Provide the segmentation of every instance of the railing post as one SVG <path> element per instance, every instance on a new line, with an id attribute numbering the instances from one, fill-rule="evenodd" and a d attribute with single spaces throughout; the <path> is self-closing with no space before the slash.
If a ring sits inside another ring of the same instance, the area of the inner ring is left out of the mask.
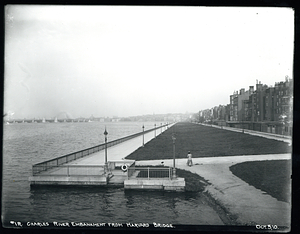
<path id="1" fill-rule="evenodd" d="M 67 166 L 67 177 L 69 177 L 69 166 Z"/>
<path id="2" fill-rule="evenodd" d="M 149 179 L 149 166 L 148 168 L 148 181 Z"/>

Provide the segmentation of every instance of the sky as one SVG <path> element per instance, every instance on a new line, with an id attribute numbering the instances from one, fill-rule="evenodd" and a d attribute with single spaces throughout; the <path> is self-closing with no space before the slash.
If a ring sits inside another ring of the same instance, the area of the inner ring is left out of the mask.
<path id="1" fill-rule="evenodd" d="M 219 105 L 229 104 L 229 95 L 243 88 L 247 90 L 258 81 L 269 86 L 284 80 L 286 76 L 293 78 L 294 22 L 294 11 L 290 8 L 220 7 L 108 6 L 79 6 L 7 5 L 5 11 L 4 112 L 15 118 L 53 118 L 65 112 L 71 118 L 95 116 L 96 117 L 122 117 L 139 115 L 196 112 Z"/>

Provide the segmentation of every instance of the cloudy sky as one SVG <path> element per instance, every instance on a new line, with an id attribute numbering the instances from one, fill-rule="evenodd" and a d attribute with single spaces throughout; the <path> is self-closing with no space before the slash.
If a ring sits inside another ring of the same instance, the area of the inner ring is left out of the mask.
<path id="1" fill-rule="evenodd" d="M 13 114 L 13 118 L 51 118 L 64 111 L 74 118 L 81 116 L 117 116 L 122 117 L 135 115 L 194 112 L 221 104 L 228 104 L 230 94 L 242 88 L 248 89 L 250 85 L 255 86 L 257 80 L 270 86 L 277 82 L 285 80 L 285 76 L 292 77 L 293 68 L 294 14 L 293 9 L 283 8 L 243 8 L 199 7 L 140 7 L 118 6 L 60 6 L 8 5 L 5 10 L 5 88 L 4 112 Z"/>

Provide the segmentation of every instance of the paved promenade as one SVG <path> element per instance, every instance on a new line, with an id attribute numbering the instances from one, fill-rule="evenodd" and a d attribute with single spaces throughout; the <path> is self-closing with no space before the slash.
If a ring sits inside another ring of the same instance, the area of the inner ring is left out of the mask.
<path id="1" fill-rule="evenodd" d="M 82 158 L 77 159 L 68 163 L 63 164 L 63 166 L 44 172 L 43 173 L 42 181 L 47 175 L 51 176 L 60 175 L 67 175 L 67 166 L 69 165 L 90 166 L 94 166 L 92 167 L 82 167 L 84 168 L 77 167 L 69 169 L 69 172 L 73 175 L 79 175 L 77 174 L 86 175 L 93 175 L 105 172 L 103 167 L 94 167 L 95 166 L 100 166 L 105 164 L 105 150 L 101 150 L 101 151 L 88 155 Z M 143 145 L 143 135 L 131 139 L 123 142 L 113 146 L 107 148 L 107 161 L 122 161 L 126 157 Z M 150 141 L 157 136 L 167 130 L 165 127 L 163 127 L 144 134 L 144 144 Z M 173 124 L 169 124 L 170 128 Z M 39 178 L 36 180 L 40 180 Z M 48 180 L 51 181 L 51 179 Z"/>
<path id="2" fill-rule="evenodd" d="M 141 134 L 141 136 L 134 138 L 116 145 L 111 147 L 107 148 L 107 160 L 110 161 L 118 161 L 123 159 L 142 146 L 143 141 L 143 137 Z M 105 149 L 100 151 L 92 154 L 83 158 L 79 159 L 76 160 L 66 164 L 64 165 L 104 165 L 105 159 Z M 151 132 L 144 134 L 144 144 L 145 144 L 150 141 L 155 137 L 155 135 L 154 131 L 151 131 Z M 156 130 L 156 136 L 157 136 L 166 130 L 164 129 L 166 128 L 162 128 L 162 132 L 160 128 Z M 169 125 L 170 128 L 173 125 Z"/>

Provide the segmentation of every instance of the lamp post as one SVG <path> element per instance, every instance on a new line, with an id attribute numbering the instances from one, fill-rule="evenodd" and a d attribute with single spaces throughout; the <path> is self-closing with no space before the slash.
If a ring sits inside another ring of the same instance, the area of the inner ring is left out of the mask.
<path id="1" fill-rule="evenodd" d="M 142 145 L 144 148 L 144 125 L 142 126 L 143 132 L 143 145 Z"/>
<path id="2" fill-rule="evenodd" d="M 175 143 L 176 137 L 175 139 L 175 135 L 173 132 L 172 136 L 173 144 L 173 173 L 172 177 L 175 178 L 176 178 L 176 174 L 175 163 Z"/>
<path id="3" fill-rule="evenodd" d="M 156 124 L 154 124 L 154 129 L 155 127 L 154 131 L 154 135 L 156 139 Z"/>
<path id="4" fill-rule="evenodd" d="M 242 113 L 242 131 L 244 134 L 244 113 Z"/>
<path id="5" fill-rule="evenodd" d="M 287 116 L 284 114 L 283 114 L 279 116 L 282 126 L 282 136 L 284 136 L 284 131 L 285 123 Z"/>
<path id="6" fill-rule="evenodd" d="M 109 173 L 108 172 L 108 168 L 107 155 L 107 138 L 108 132 L 106 130 L 106 126 L 105 129 L 104 133 L 105 137 L 105 167 L 104 171 L 105 169 L 105 174 Z"/>
<path id="7" fill-rule="evenodd" d="M 162 132 L 162 123 L 160 124 L 161 126 L 161 134 Z"/>

